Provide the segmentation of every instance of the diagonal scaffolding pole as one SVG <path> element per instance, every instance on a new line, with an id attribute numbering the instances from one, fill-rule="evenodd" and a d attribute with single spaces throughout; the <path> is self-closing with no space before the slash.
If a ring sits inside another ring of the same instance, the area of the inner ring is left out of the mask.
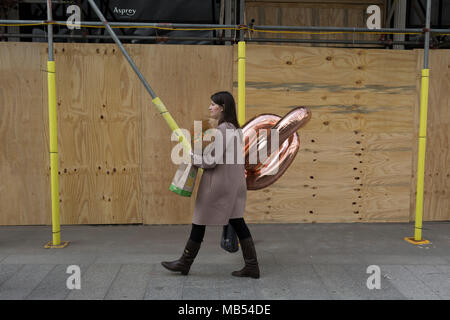
<path id="1" fill-rule="evenodd" d="M 93 0 L 88 0 L 92 8 L 104 25 L 106 29 L 125 57 L 128 62 L 143 84 L 145 88 L 152 97 L 152 102 L 163 117 L 169 126 L 176 136 L 178 140 L 182 145 L 185 151 L 188 153 L 191 151 L 191 146 L 190 141 L 188 141 L 181 131 L 177 124 L 161 100 L 152 89 L 147 81 L 138 68 L 109 24 Z"/>

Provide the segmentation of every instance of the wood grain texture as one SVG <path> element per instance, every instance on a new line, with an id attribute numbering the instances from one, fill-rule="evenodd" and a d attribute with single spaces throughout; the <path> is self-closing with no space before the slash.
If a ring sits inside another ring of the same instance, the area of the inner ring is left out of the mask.
<path id="1" fill-rule="evenodd" d="M 58 133 L 60 165 L 61 224 L 94 224 L 137 223 L 142 222 L 140 182 L 141 116 L 141 107 L 138 102 L 136 79 L 133 71 L 115 45 L 56 44 L 55 49 L 57 88 L 58 120 L 60 129 Z M 131 45 L 126 48 L 135 61 L 139 60 L 138 52 Z"/>
<path id="2" fill-rule="evenodd" d="M 266 190 L 250 192 L 246 213 L 250 222 L 380 222 L 409 221 L 410 178 L 413 131 L 413 111 L 416 95 L 416 52 L 392 52 L 356 49 L 317 48 L 307 47 L 248 45 L 247 50 L 247 119 L 262 113 L 286 114 L 294 106 L 309 106 L 312 111 L 312 118 L 305 128 L 299 129 L 301 147 L 293 163 L 284 176 Z M 237 70 L 235 65 L 234 73 L 236 81 Z M 234 89 L 238 86 L 235 80 Z"/>
<path id="3" fill-rule="evenodd" d="M 420 69 L 422 64 L 421 51 L 402 51 L 247 45 L 247 61 L 246 120 L 263 112 L 283 115 L 296 106 L 303 105 L 311 108 L 313 116 L 307 126 L 299 130 L 301 148 L 287 173 L 271 186 L 262 190 L 249 192 L 245 218 L 252 223 L 337 222 L 404 222 L 414 219 Z M 151 102 L 151 97 L 113 44 L 55 44 L 57 91 L 61 224 L 105 224 L 128 223 L 161 224 L 190 224 L 196 193 L 190 199 L 174 195 L 168 188 L 177 168 L 170 160 L 171 149 L 177 143 L 170 141 L 170 130 Z M 48 107 L 47 102 L 46 43 L 8 43 L 0 46 L 0 171 L 3 182 L 0 186 L 0 225 L 51 224 L 48 142 Z M 233 91 L 237 99 L 237 48 L 223 46 L 133 45 L 126 48 L 181 128 L 190 129 L 193 121 L 206 118 L 211 93 L 221 90 Z M 431 68 L 425 186 L 424 221 L 450 220 L 449 117 L 450 56 L 446 51 L 432 50 L 430 57 Z"/>
<path id="4" fill-rule="evenodd" d="M 203 46 L 172 45 L 168 46 L 141 46 L 141 70 L 176 121 L 180 128 L 190 130 L 194 121 L 208 118 L 209 114 L 208 109 L 211 95 L 218 91 L 232 91 L 232 47 L 216 46 Z M 178 167 L 171 160 L 171 150 L 178 142 L 171 142 L 171 131 L 159 113 L 152 104 L 151 99 L 142 86 L 140 93 L 142 109 L 143 129 L 142 138 L 143 146 L 141 166 L 142 174 L 143 202 L 143 221 L 147 224 L 170 224 L 191 223 L 199 177 L 193 195 L 188 198 L 179 196 L 168 189 Z"/>
<path id="5" fill-rule="evenodd" d="M 385 0 L 368 2 L 360 1 L 329 1 L 325 2 L 301 1 L 246 1 L 246 19 L 247 23 L 254 19 L 255 25 L 278 26 L 303 26 L 344 27 L 367 28 L 366 22 L 368 17 L 366 10 L 369 5 L 376 5 L 380 6 L 381 12 L 381 21 L 384 22 Z M 292 33 L 252 32 L 252 37 L 259 38 L 298 39 L 331 40 L 370 40 L 375 41 L 380 39 L 380 35 L 356 33 L 355 34 L 345 33 Z M 284 44 L 278 43 L 276 45 L 294 46 L 333 47 L 352 47 L 352 44 L 302 43 L 288 43 Z M 375 47 L 378 45 L 357 45 L 360 47 L 368 46 Z"/>
<path id="6" fill-rule="evenodd" d="M 39 46 L 19 43 L 5 43 L 0 46 L 1 53 L 0 58 L 0 176 L 2 180 L 0 187 L 0 225 L 9 225 L 46 224 L 49 220 L 48 202 L 47 197 L 50 191 L 46 183 L 45 174 L 48 170 L 49 165 L 47 143 L 43 134 L 44 129 L 43 118 L 48 117 L 48 106 L 43 104 L 42 97 L 43 86 L 42 80 L 46 67 L 40 64 Z"/>
<path id="7" fill-rule="evenodd" d="M 429 57 L 430 78 L 428 102 L 427 127 L 427 135 L 425 165 L 423 219 L 425 221 L 437 221 L 450 220 L 450 110 L 450 94 L 449 90 L 450 84 L 450 53 L 446 50 L 431 50 Z M 417 80 L 417 93 L 414 116 L 414 135 L 412 172 L 410 217 L 411 221 L 415 221 L 415 211 L 417 179 L 418 142 L 420 103 L 420 73 L 423 66 L 423 50 L 418 50 L 417 61 L 417 70 L 419 76 Z"/>

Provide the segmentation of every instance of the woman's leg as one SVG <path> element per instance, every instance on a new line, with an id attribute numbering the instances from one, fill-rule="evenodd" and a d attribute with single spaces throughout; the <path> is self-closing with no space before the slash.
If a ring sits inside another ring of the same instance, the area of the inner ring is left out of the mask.
<path id="1" fill-rule="evenodd" d="M 238 236 L 239 240 L 243 240 L 249 237 L 251 237 L 251 234 L 243 218 L 238 218 L 234 219 L 230 219 L 228 224 L 232 225 L 233 228 L 236 232 Z"/>
<path id="2" fill-rule="evenodd" d="M 190 237 L 191 240 L 197 242 L 197 243 L 201 243 L 203 240 L 205 232 L 206 227 L 207 226 L 203 225 L 192 224 L 192 227 Z"/>
<path id="3" fill-rule="evenodd" d="M 236 219 L 230 219 L 229 222 L 236 232 L 239 238 L 244 259 L 245 264 L 244 268 L 238 271 L 231 272 L 233 276 L 259 278 L 260 276 L 260 272 L 255 249 L 252 237 L 250 232 L 243 218 Z"/>
<path id="4" fill-rule="evenodd" d="M 162 262 L 161 264 L 167 269 L 171 271 L 180 272 L 184 275 L 188 274 L 191 266 L 200 248 L 201 243 L 203 239 L 205 231 L 205 226 L 192 224 L 192 228 L 191 232 L 190 237 L 186 245 L 182 255 L 180 259 L 170 262 Z"/>

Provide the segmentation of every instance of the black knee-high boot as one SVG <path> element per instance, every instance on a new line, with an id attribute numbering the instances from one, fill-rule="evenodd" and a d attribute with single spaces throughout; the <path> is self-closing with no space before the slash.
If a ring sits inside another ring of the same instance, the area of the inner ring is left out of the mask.
<path id="1" fill-rule="evenodd" d="M 249 237 L 243 240 L 240 240 L 241 247 L 245 264 L 244 268 L 238 271 L 231 272 L 233 276 L 242 277 L 250 277 L 256 279 L 260 277 L 260 272 L 259 268 L 255 249 L 252 237 Z"/>
<path id="2" fill-rule="evenodd" d="M 189 239 L 186 245 L 182 255 L 180 259 L 170 262 L 161 262 L 162 265 L 167 269 L 171 271 L 177 272 L 181 272 L 181 274 L 186 275 L 188 274 L 191 266 L 200 248 L 201 243 L 196 242 L 190 239 Z"/>

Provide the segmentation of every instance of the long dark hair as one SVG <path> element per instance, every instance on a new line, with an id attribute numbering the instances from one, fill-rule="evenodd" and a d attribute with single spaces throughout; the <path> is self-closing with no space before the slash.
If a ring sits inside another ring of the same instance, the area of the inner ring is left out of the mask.
<path id="1" fill-rule="evenodd" d="M 229 122 L 233 124 L 236 128 L 240 128 L 237 118 L 236 111 L 235 101 L 231 93 L 226 91 L 222 91 L 216 93 L 211 96 L 211 100 L 218 105 L 223 106 L 223 115 L 218 123 L 220 124 L 224 122 Z"/>

